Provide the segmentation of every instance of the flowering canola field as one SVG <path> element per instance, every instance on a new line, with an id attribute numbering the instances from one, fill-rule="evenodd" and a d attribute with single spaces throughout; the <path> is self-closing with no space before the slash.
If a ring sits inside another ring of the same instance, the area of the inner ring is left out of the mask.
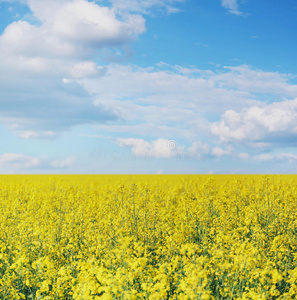
<path id="1" fill-rule="evenodd" d="M 268 176 L 145 176 L 80 176 L 0 176 L 0 299 L 73 299 L 78 300 L 101 299 L 297 299 L 297 177 L 280 175 Z"/>

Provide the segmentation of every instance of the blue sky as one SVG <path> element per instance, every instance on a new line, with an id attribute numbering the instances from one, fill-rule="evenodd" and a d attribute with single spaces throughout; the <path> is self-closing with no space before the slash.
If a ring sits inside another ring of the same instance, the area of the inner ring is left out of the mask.
<path id="1" fill-rule="evenodd" d="M 0 134 L 2 142 L 0 149 L 0 174 L 20 173 L 83 173 L 87 174 L 148 173 L 152 174 L 233 173 L 296 173 L 297 167 L 297 37 L 297 2 L 292 0 L 285 1 L 225 0 L 42 0 L 0 0 Z"/>

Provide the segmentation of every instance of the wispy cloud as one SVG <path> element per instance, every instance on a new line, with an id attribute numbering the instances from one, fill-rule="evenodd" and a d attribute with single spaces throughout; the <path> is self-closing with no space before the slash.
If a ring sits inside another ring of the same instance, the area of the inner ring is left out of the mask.
<path id="1" fill-rule="evenodd" d="M 228 10 L 231 14 L 239 15 L 243 15 L 243 11 L 242 13 L 239 9 L 238 0 L 221 0 L 221 2 L 222 6 Z"/>
<path id="2" fill-rule="evenodd" d="M 185 72 L 185 68 L 173 67 L 169 66 L 169 70 L 145 69 L 124 66 L 111 66 L 107 68 L 106 75 L 99 79 L 95 78 L 79 81 L 85 89 L 97 96 L 97 103 L 102 103 L 108 107 L 117 107 L 125 121 L 107 125 L 99 125 L 98 129 L 116 132 L 124 132 L 157 137 L 186 136 L 190 139 L 194 139 L 197 132 L 207 132 L 209 126 L 207 118 L 211 115 L 218 118 L 228 110 L 239 111 L 243 108 L 262 107 L 264 101 L 280 101 L 289 97 L 297 98 L 297 86 L 290 82 L 290 75 L 273 72 L 266 72 L 243 65 L 236 67 L 228 67 L 217 71 L 190 69 Z"/>
<path id="3" fill-rule="evenodd" d="M 52 162 L 51 161 L 51 166 L 55 168 L 61 168 L 61 169 L 70 167 L 71 166 L 76 162 L 76 158 L 73 156 L 71 156 L 63 160 L 56 160 Z"/>
<path id="4" fill-rule="evenodd" d="M 180 11 L 176 6 L 176 4 L 186 1 L 184 0 L 110 0 L 110 1 L 115 9 L 120 12 L 131 12 L 145 14 L 153 14 L 157 12 L 160 13 L 164 12 L 167 14 L 175 13 Z"/>
<path id="5" fill-rule="evenodd" d="M 223 68 L 229 71 L 219 74 L 217 74 L 212 78 L 222 86 L 243 91 L 255 93 L 263 93 L 272 94 L 285 97 L 290 96 L 296 96 L 297 92 L 297 84 L 291 84 L 290 80 L 294 78 L 291 74 L 284 74 L 276 72 L 269 72 L 257 69 L 247 65 L 241 65 L 234 67 L 227 66 Z"/>
<path id="6" fill-rule="evenodd" d="M 254 156 L 253 159 L 257 161 L 263 162 L 267 161 L 274 162 L 280 162 L 287 161 L 290 163 L 296 162 L 297 160 L 297 155 L 292 153 L 280 153 L 276 154 L 266 153 L 264 154 L 262 154 Z"/>
<path id="7" fill-rule="evenodd" d="M 35 168 L 39 166 L 41 162 L 39 158 L 26 155 L 18 153 L 6 153 L 1 155 L 0 156 L 0 173 L 3 169 L 5 171 L 9 170 L 13 172 L 13 171 L 18 170 Z"/>
<path id="8" fill-rule="evenodd" d="M 119 146 L 131 147 L 132 153 L 136 156 L 144 157 L 159 158 L 172 158 L 183 153 L 183 148 L 178 146 L 176 141 L 172 140 L 169 140 L 161 138 L 153 141 L 151 143 L 146 141 L 142 139 L 129 138 L 127 139 L 118 139 Z"/>

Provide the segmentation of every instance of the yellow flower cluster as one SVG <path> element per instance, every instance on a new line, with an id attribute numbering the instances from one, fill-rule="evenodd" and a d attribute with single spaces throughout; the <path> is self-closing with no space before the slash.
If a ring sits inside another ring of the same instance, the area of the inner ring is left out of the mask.
<path id="1" fill-rule="evenodd" d="M 150 300 L 165 299 L 297 299 L 297 185 L 293 176 L 135 176 L 1 176 L 0 189 L 0 299 L 52 300 L 65 299 L 81 300 L 106 299 L 146 299 Z"/>

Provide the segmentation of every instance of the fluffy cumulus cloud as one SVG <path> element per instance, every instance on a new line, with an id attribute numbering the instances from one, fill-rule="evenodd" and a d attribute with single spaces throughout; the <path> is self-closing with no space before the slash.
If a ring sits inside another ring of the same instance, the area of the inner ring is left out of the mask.
<path id="1" fill-rule="evenodd" d="M 127 14 L 120 20 L 112 9 L 107 7 L 103 7 L 91 2 L 84 0 L 64 0 L 60 1 L 56 0 L 29 0 L 28 4 L 37 22 L 37 25 L 22 20 L 14 22 L 7 26 L 1 37 L 0 42 L 1 50 L 5 53 L 20 55 L 24 58 L 49 58 L 72 59 L 93 57 L 95 53 L 103 47 L 122 45 L 132 40 L 145 31 L 145 23 L 142 16 L 134 14 Z M 19 59 L 19 63 L 23 62 Z"/>
<path id="2" fill-rule="evenodd" d="M 233 110 L 229 110 L 224 113 L 221 120 L 211 125 L 211 133 L 220 137 L 221 141 L 226 142 L 236 142 L 249 143 L 256 146 L 259 142 L 263 146 L 273 144 L 278 144 L 287 145 L 291 143 L 296 144 L 297 136 L 297 99 L 293 100 L 286 100 L 260 106 L 254 106 L 244 109 L 239 112 Z"/>
<path id="3" fill-rule="evenodd" d="M 94 98 L 75 82 L 71 82 L 72 78 L 76 79 L 102 75 L 102 67 L 98 66 L 93 60 L 101 50 L 106 47 L 123 46 L 145 31 L 145 24 L 142 16 L 128 13 L 119 17 L 112 8 L 100 6 L 95 3 L 84 0 L 49 0 L 28 0 L 27 3 L 35 19 L 32 23 L 22 20 L 16 21 L 8 25 L 0 37 L 0 49 L 1 53 L 0 64 L 0 105 L 1 109 L 0 122 L 9 126 L 21 137 L 28 138 L 51 137 L 61 131 L 67 130 L 74 126 L 84 124 L 103 123 L 109 120 L 115 120 L 119 117 L 116 112 L 101 105 L 94 106 Z"/>
<path id="4" fill-rule="evenodd" d="M 73 1 L 67 0 L 53 0 L 49 1 L 43 0 L 29 0 L 29 5 L 34 14 L 43 24 L 40 29 L 45 31 L 47 34 L 67 43 L 76 45 L 80 44 L 93 47 L 109 45 L 117 45 L 129 41 L 141 33 L 145 30 L 144 20 L 142 16 L 134 14 L 128 14 L 120 21 L 112 8 L 100 6 L 94 3 L 83 0 L 77 0 Z"/>

